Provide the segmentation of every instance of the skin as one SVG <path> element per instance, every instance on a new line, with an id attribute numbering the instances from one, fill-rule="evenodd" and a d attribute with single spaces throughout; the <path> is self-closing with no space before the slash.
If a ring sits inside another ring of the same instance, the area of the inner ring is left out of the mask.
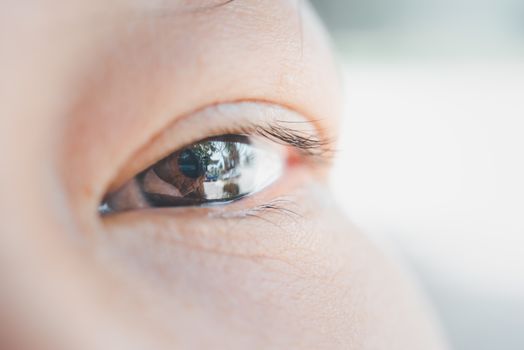
<path id="1" fill-rule="evenodd" d="M 116 179 L 134 176 L 132 171 L 149 166 L 148 161 L 180 146 L 165 140 L 180 140 L 192 131 L 196 140 L 209 136 L 193 116 L 204 110 L 218 124 L 226 122 L 208 106 L 249 101 L 262 110 L 266 104 L 284 107 L 314 124 L 320 133 L 336 138 L 340 102 L 340 85 L 326 34 L 308 4 L 289 0 L 239 0 L 218 6 L 222 1 L 66 1 L 52 0 L 25 2 L 4 0 L 0 18 L 0 124 L 0 278 L 0 348 L 26 349 L 446 349 L 427 306 L 403 270 L 350 225 L 331 200 L 326 181 L 329 165 L 307 163 L 292 166 L 275 185 L 242 201 L 218 208 L 189 208 L 129 212 L 102 219 L 96 208 Z M 268 211 L 260 218 L 242 216 L 247 209 L 281 196 L 293 198 L 291 208 L 297 216 Z M 167 129 L 171 137 L 158 141 Z"/>

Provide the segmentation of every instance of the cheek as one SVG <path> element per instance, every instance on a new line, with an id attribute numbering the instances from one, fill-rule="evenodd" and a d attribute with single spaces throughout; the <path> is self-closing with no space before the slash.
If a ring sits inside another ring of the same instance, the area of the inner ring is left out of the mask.
<path id="1" fill-rule="evenodd" d="M 132 225 L 134 229 L 116 229 L 103 234 L 99 255 L 121 282 L 125 295 L 135 295 L 136 303 L 131 305 L 130 314 L 137 312 L 140 316 L 145 309 L 152 327 L 162 329 L 163 333 L 190 347 L 247 348 L 255 344 L 261 348 L 347 348 L 370 349 L 382 346 L 389 349 L 421 348 L 432 349 L 427 342 L 409 334 L 414 330 L 431 343 L 435 338 L 419 310 L 418 298 L 408 284 L 382 255 L 348 224 L 329 201 L 319 198 L 313 208 L 300 208 L 307 216 L 293 217 L 272 214 L 261 219 L 253 218 L 235 221 L 217 220 L 212 223 L 176 222 L 160 225 L 153 220 Z"/>

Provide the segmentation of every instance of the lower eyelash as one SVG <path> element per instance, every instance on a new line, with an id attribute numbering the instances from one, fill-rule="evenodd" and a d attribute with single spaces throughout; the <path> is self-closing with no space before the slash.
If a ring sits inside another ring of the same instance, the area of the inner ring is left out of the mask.
<path id="1" fill-rule="evenodd" d="M 246 219 L 253 218 L 265 221 L 278 226 L 276 222 L 272 220 L 271 214 L 282 216 L 296 220 L 303 217 L 300 213 L 292 208 L 298 206 L 297 202 L 287 197 L 280 197 L 251 208 L 230 212 L 210 213 L 208 217 L 223 219 Z"/>

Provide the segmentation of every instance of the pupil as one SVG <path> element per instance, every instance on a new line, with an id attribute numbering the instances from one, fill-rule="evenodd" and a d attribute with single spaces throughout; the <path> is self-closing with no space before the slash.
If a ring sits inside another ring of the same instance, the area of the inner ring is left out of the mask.
<path id="1" fill-rule="evenodd" d="M 178 161 L 179 171 L 187 177 L 195 179 L 203 175 L 202 173 L 203 171 L 201 163 L 199 158 L 193 151 L 189 150 L 185 150 L 178 156 Z"/>

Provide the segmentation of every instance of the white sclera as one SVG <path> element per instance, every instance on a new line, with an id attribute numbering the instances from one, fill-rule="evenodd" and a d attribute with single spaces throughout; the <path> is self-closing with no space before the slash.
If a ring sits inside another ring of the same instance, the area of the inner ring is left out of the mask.
<path id="1" fill-rule="evenodd" d="M 272 183 L 282 175 L 284 166 L 284 155 L 277 148 L 269 146 L 267 142 L 252 140 L 251 143 L 232 142 L 222 141 L 206 141 L 212 144 L 217 150 L 210 153 L 210 164 L 208 164 L 205 172 L 204 191 L 207 200 L 216 201 L 231 199 L 247 195 L 259 191 Z"/>

